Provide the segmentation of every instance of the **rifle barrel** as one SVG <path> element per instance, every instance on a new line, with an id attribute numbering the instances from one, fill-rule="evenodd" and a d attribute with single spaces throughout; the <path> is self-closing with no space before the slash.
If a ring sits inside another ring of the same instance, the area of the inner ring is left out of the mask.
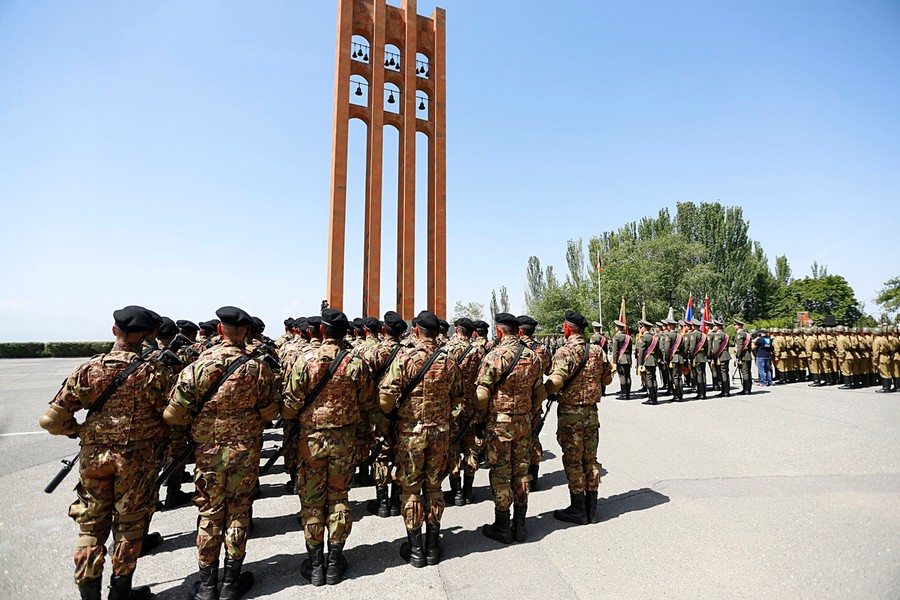
<path id="1" fill-rule="evenodd" d="M 44 492 L 48 494 L 53 493 L 59 485 L 74 467 L 80 457 L 77 456 L 70 460 L 63 460 L 64 467 L 58 472 L 45 488 Z"/>

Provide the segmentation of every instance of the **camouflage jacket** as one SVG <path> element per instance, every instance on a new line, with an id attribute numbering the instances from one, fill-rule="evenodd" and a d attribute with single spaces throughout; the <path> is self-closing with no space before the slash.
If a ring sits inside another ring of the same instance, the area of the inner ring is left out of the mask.
<path id="1" fill-rule="evenodd" d="M 553 359 L 551 375 L 559 375 L 568 384 L 564 392 L 560 393 L 559 400 L 560 405 L 587 405 L 601 402 L 601 385 L 609 385 L 612 380 L 611 368 L 602 350 L 594 346 L 590 346 L 590 353 L 584 367 L 574 380 L 569 381 L 570 376 L 575 372 L 584 356 L 586 342 L 583 336 L 576 334 L 571 334 L 567 340 L 566 344 L 558 349 Z"/>
<path id="2" fill-rule="evenodd" d="M 270 367 L 260 360 L 251 360 L 242 365 L 223 382 L 213 396 L 200 408 L 200 402 L 214 384 L 233 362 L 246 354 L 245 347 L 227 340 L 205 352 L 193 363 L 181 371 L 168 402 L 184 406 L 193 417 L 192 429 L 193 439 L 199 443 L 251 442 L 260 438 L 264 423 L 258 410 L 278 401 L 278 382 Z"/>
<path id="3" fill-rule="evenodd" d="M 282 368 L 283 373 L 289 374 L 296 360 L 306 352 L 311 347 L 308 341 L 301 336 L 295 336 L 280 347 L 278 358 Z M 285 377 L 285 385 L 287 382 L 288 377 Z"/>
<path id="4" fill-rule="evenodd" d="M 387 337 L 380 343 L 366 351 L 363 356 L 367 363 L 372 373 L 373 379 L 373 383 L 377 386 L 386 374 L 387 370 L 384 366 L 395 348 L 401 347 L 397 338 Z M 396 360 L 401 351 L 399 349 L 392 362 Z"/>
<path id="5" fill-rule="evenodd" d="M 401 432 L 419 432 L 425 427 L 436 427 L 440 431 L 448 430 L 452 405 L 456 404 L 463 396 L 464 391 L 460 369 L 453 355 L 444 351 L 434 362 L 420 382 L 398 408 L 399 426 Z M 429 358 L 438 348 L 434 340 L 423 337 L 415 347 L 401 351 L 382 380 L 379 386 L 381 393 L 389 395 L 400 401 L 400 396 Z"/>
<path id="6" fill-rule="evenodd" d="M 106 445 L 124 445 L 134 442 L 159 440 L 165 435 L 166 429 L 162 417 L 168 390 L 168 381 L 160 363 L 150 360 L 139 367 L 116 389 L 99 412 L 88 417 L 77 429 L 81 445 L 101 444 Z M 51 403 L 73 414 L 82 409 L 90 409 L 118 373 L 139 358 L 138 354 L 117 344 L 110 353 L 97 355 L 73 370 Z"/>
<path id="7" fill-rule="evenodd" d="M 537 354 L 540 359 L 543 366 L 543 375 L 549 375 L 551 369 L 552 363 L 551 357 L 545 345 L 531 337 L 522 335 L 520 338 L 523 343 L 530 349 Z"/>
<path id="8" fill-rule="evenodd" d="M 475 344 L 473 340 L 464 338 L 456 335 L 445 347 L 448 352 L 452 353 L 459 366 L 463 384 L 463 400 L 468 403 L 473 403 L 477 385 L 476 380 L 480 365 L 487 353 L 485 343 Z"/>
<path id="9" fill-rule="evenodd" d="M 286 409 L 300 411 L 297 418 L 303 431 L 339 428 L 359 422 L 361 410 L 371 410 L 375 408 L 375 398 L 372 387 L 371 372 L 366 362 L 359 354 L 350 350 L 317 396 L 308 404 L 306 399 L 326 374 L 338 354 L 344 349 L 343 344 L 329 338 L 316 347 L 310 347 L 304 355 L 294 362 L 285 387 L 284 404 Z"/>
<path id="10" fill-rule="evenodd" d="M 543 365 L 539 356 L 518 338 L 512 335 L 506 335 L 486 356 L 481 362 L 476 379 L 477 385 L 486 387 L 490 392 L 489 413 L 499 416 L 498 421 L 503 421 L 502 415 L 518 415 L 539 412 L 545 395 L 543 388 Z M 499 380 L 509 367 L 521 345 L 525 347 L 509 376 L 498 386 Z"/>

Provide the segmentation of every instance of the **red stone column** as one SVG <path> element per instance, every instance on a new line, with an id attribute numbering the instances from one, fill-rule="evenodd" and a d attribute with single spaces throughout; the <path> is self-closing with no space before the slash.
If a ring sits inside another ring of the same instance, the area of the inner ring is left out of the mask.
<path id="1" fill-rule="evenodd" d="M 415 199 L 416 155 L 415 151 L 416 137 L 416 85 L 415 60 L 417 44 L 417 19 L 416 0 L 403 0 L 401 8 L 405 14 L 405 33 L 403 46 L 401 52 L 401 72 L 404 84 L 401 89 L 401 121 L 400 144 L 401 150 L 398 209 L 398 264 L 397 275 L 398 305 L 397 312 L 405 319 L 412 319 L 415 315 Z"/>

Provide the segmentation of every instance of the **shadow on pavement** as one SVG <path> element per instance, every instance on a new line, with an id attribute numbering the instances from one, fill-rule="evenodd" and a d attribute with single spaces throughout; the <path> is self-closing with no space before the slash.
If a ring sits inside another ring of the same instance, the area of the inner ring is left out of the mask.
<path id="1" fill-rule="evenodd" d="M 610 520 L 630 512 L 649 509 L 669 502 L 669 497 L 649 488 L 643 488 L 604 498 L 599 498 L 598 506 L 601 522 Z"/>

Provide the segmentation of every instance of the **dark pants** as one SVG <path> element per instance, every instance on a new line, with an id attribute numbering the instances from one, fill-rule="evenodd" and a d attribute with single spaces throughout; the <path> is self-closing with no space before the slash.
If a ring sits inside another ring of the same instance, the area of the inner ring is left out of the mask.
<path id="1" fill-rule="evenodd" d="M 694 363 L 692 372 L 695 384 L 697 395 L 698 398 L 706 398 L 706 362 Z"/>

